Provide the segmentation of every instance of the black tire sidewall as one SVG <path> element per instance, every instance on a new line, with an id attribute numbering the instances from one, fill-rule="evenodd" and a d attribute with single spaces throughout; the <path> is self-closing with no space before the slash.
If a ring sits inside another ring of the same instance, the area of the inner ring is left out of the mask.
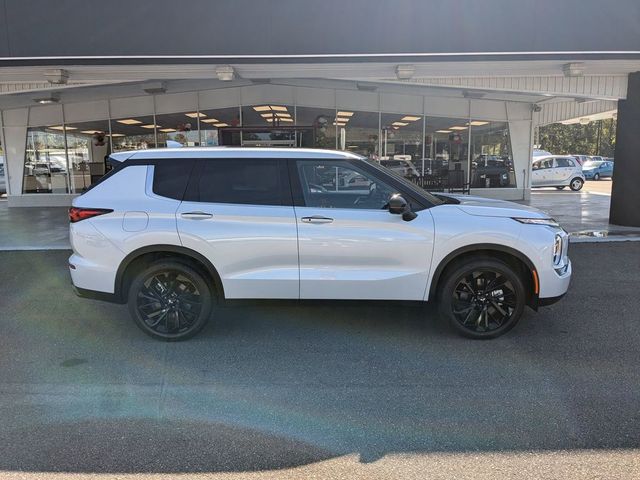
<path id="1" fill-rule="evenodd" d="M 475 339 L 490 339 L 498 337 L 510 331 L 519 321 L 526 305 L 526 293 L 523 282 L 518 273 L 509 265 L 497 259 L 487 258 L 485 259 L 472 259 L 460 262 L 448 271 L 441 288 L 438 301 L 441 316 L 446 319 L 451 327 L 463 336 Z M 511 318 L 502 326 L 497 329 L 487 332 L 475 332 L 466 328 L 460 324 L 452 312 L 453 292 L 461 278 L 473 270 L 489 270 L 496 271 L 506 276 L 513 285 L 517 299 L 516 308 Z"/>
<path id="2" fill-rule="evenodd" d="M 128 306 L 130 314 L 137 326 L 148 335 L 156 339 L 170 342 L 186 340 L 192 337 L 202 330 L 208 321 L 211 314 L 215 298 L 212 288 L 207 282 L 202 274 L 190 266 L 178 261 L 168 260 L 163 260 L 152 263 L 143 269 L 135 276 L 130 285 L 128 295 Z M 202 309 L 198 318 L 192 327 L 185 332 L 179 334 L 167 335 L 159 333 L 148 327 L 140 315 L 137 308 L 137 293 L 144 281 L 151 275 L 165 271 L 178 271 L 186 276 L 191 280 L 201 293 L 202 303 Z"/>
<path id="3" fill-rule="evenodd" d="M 581 180 L 583 179 L 575 178 L 573 179 L 572 179 L 569 186 L 572 191 L 580 191 L 584 185 L 584 181 Z M 580 182 L 580 188 L 574 188 L 573 186 L 573 182 L 577 180 L 581 181 Z"/>

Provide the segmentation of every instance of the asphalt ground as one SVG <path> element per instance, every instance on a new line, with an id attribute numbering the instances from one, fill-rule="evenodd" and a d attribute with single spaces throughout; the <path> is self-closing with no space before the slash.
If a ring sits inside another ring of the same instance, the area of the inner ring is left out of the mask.
<path id="1" fill-rule="evenodd" d="M 640 242 L 571 245 L 575 276 L 568 294 L 561 302 L 535 313 L 528 310 L 519 325 L 506 336 L 490 341 L 472 341 L 458 337 L 434 317 L 433 308 L 381 302 L 273 302 L 224 308 L 199 336 L 185 343 L 167 344 L 150 339 L 134 326 L 125 307 L 77 298 L 71 290 L 64 251 L 0 252 L 0 479 L 110 478 L 349 479 L 640 478 Z"/>

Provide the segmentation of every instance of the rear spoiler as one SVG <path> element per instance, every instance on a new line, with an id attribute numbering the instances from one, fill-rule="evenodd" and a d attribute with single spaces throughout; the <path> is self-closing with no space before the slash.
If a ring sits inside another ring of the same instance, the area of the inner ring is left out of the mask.
<path id="1" fill-rule="evenodd" d="M 113 153 L 106 158 L 106 162 L 110 164 L 114 168 L 131 157 L 132 157 L 135 152 L 127 151 L 129 152 L 121 152 Z"/>

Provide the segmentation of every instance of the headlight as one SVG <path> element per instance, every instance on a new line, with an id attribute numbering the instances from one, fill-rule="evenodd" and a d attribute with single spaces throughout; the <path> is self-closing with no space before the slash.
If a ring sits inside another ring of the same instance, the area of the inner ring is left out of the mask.
<path id="1" fill-rule="evenodd" d="M 553 265 L 558 265 L 562 262 L 563 243 L 563 239 L 560 235 L 556 234 L 555 237 L 553 249 Z"/>
<path id="2" fill-rule="evenodd" d="M 555 219 L 551 218 L 519 218 L 515 217 L 512 219 L 521 223 L 526 224 L 542 225 L 555 227 L 559 227 L 558 223 Z"/>

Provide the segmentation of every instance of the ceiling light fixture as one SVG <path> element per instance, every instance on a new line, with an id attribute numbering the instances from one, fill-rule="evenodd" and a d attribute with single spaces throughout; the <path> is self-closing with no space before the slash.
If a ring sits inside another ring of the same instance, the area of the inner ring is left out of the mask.
<path id="1" fill-rule="evenodd" d="M 469 122 L 469 125 L 474 126 L 480 126 L 489 124 L 491 122 L 485 121 L 473 121 Z"/>
<path id="2" fill-rule="evenodd" d="M 51 84 L 56 85 L 63 85 L 67 84 L 69 77 L 69 71 L 64 69 L 49 69 L 44 71 L 44 75 L 45 79 Z"/>
<path id="3" fill-rule="evenodd" d="M 213 118 L 208 118 L 200 121 L 202 122 L 200 123 L 219 123 L 221 122 L 217 119 Z"/>
<path id="4" fill-rule="evenodd" d="M 219 128 L 222 127 L 228 127 L 228 124 L 226 123 L 218 123 L 214 124 L 214 126 Z"/>
<path id="5" fill-rule="evenodd" d="M 105 132 L 101 130 L 83 130 L 85 131 L 81 131 L 81 133 L 91 135 L 97 134 L 101 134 Z"/>
<path id="6" fill-rule="evenodd" d="M 229 65 L 221 65 L 216 67 L 216 72 L 217 78 L 221 81 L 232 81 L 235 76 L 235 71 L 233 67 Z"/>
<path id="7" fill-rule="evenodd" d="M 334 119 L 338 122 L 348 122 L 350 119 L 350 117 L 343 117 L 339 116 Z"/>
<path id="8" fill-rule="evenodd" d="M 188 113 L 184 114 L 188 117 L 193 118 L 203 118 L 207 116 L 208 115 L 198 112 L 193 112 L 192 113 Z"/>
<path id="9" fill-rule="evenodd" d="M 111 133 L 110 136 L 113 137 L 124 137 L 125 135 L 126 134 L 116 133 Z"/>
<path id="10" fill-rule="evenodd" d="M 267 106 L 254 106 L 253 109 L 258 112 L 270 111 L 271 109 L 271 107 Z"/>
<path id="11" fill-rule="evenodd" d="M 287 112 L 287 107 L 285 106 L 274 106 L 272 105 L 270 106 L 271 110 L 276 111 L 283 112 Z"/>
<path id="12" fill-rule="evenodd" d="M 452 133 L 452 130 L 436 130 L 436 134 L 437 133 L 447 134 Z"/>
<path id="13" fill-rule="evenodd" d="M 117 122 L 125 125 L 133 125 L 142 124 L 143 122 L 136 119 L 124 119 L 120 120 L 117 120 Z"/>
<path id="14" fill-rule="evenodd" d="M 354 115 L 354 112 L 348 111 L 338 111 L 337 113 L 337 117 L 350 117 Z"/>
<path id="15" fill-rule="evenodd" d="M 565 77 L 579 77 L 584 75 L 584 63 L 580 62 L 573 62 L 571 63 L 567 63 L 562 66 L 562 70 Z"/>
<path id="16" fill-rule="evenodd" d="M 396 75 L 399 80 L 404 80 L 411 79 L 415 73 L 415 66 L 410 64 L 405 65 L 397 65 L 395 71 L 396 71 Z"/>
<path id="17" fill-rule="evenodd" d="M 401 119 L 403 121 L 407 121 L 411 122 L 412 121 L 416 121 L 422 118 L 418 116 L 406 116 Z"/>
<path id="18" fill-rule="evenodd" d="M 77 130 L 77 128 L 75 127 L 65 126 L 50 126 L 49 129 L 64 131 Z"/>
<path id="19" fill-rule="evenodd" d="M 464 126 L 453 126 L 448 128 L 450 129 L 448 130 L 454 130 L 459 131 L 468 129 L 468 127 Z"/>
<path id="20" fill-rule="evenodd" d="M 59 102 L 60 100 L 60 95 L 56 93 L 52 93 L 48 97 L 36 98 L 32 100 L 35 102 L 43 105 L 50 104 L 54 104 Z"/>
<path id="21" fill-rule="evenodd" d="M 164 133 L 168 133 L 177 131 L 176 129 L 170 128 L 162 128 L 164 129 L 160 129 L 159 131 Z"/>
<path id="22" fill-rule="evenodd" d="M 398 127 L 405 126 L 409 125 L 409 123 L 403 122 L 393 122 L 392 125 Z"/>
<path id="23" fill-rule="evenodd" d="M 152 129 L 157 127 L 159 128 L 160 126 L 158 125 L 150 124 L 148 125 L 142 125 L 141 128 L 150 129 Z"/>

